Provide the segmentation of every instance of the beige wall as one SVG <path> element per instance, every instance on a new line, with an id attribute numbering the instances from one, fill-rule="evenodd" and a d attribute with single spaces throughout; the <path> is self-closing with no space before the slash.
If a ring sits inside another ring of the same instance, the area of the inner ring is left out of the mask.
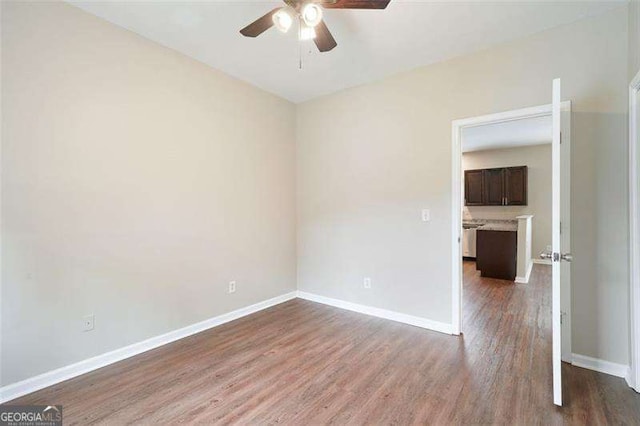
<path id="1" fill-rule="evenodd" d="M 528 165 L 528 206 L 477 206 L 463 207 L 463 217 L 473 219 L 514 219 L 519 215 L 534 215 L 532 222 L 532 255 L 536 256 L 545 250 L 547 245 L 551 245 L 551 144 L 525 147 L 477 151 L 464 153 L 462 157 L 463 170 L 518 166 Z"/>
<path id="2" fill-rule="evenodd" d="M 630 0 L 629 5 L 629 19 L 628 23 L 629 27 L 628 49 L 629 57 L 629 82 L 640 70 L 640 0 Z"/>
<path id="3" fill-rule="evenodd" d="M 295 106 L 64 3 L 2 3 L 2 217 L 2 384 L 7 384 L 294 290 L 295 286 Z M 82 317 L 93 312 L 96 317 L 95 331 L 82 332 Z M 226 294 L 229 280 L 237 280 L 237 293 Z"/>
<path id="4" fill-rule="evenodd" d="M 562 77 L 563 99 L 572 101 L 572 229 L 574 262 L 572 266 L 573 290 L 573 352 L 620 363 L 628 363 L 628 242 L 626 125 L 627 103 L 627 6 L 613 11 L 474 54 L 408 72 L 299 105 L 297 125 L 298 289 L 449 323 L 451 318 L 451 120 L 550 103 L 552 78 Z M 431 223 L 420 222 L 421 208 L 431 208 Z M 372 288 L 366 291 L 361 284 L 364 276 L 372 277 Z"/>

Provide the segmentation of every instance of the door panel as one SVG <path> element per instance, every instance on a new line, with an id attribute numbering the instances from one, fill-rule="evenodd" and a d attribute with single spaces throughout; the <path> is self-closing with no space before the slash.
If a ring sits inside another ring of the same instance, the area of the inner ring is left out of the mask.
<path id="1" fill-rule="evenodd" d="M 504 205 L 504 169 L 500 168 L 501 169 L 488 169 L 484 170 L 484 193 L 485 205 Z"/>
<path id="2" fill-rule="evenodd" d="M 571 219 L 570 215 L 571 185 L 570 176 L 571 164 L 570 160 L 571 156 L 571 107 L 569 102 L 562 104 L 561 123 L 562 132 L 561 155 L 561 227 L 560 231 L 561 237 L 561 248 L 562 252 L 571 252 Z M 571 264 L 567 262 L 561 262 L 560 270 L 561 280 L 561 309 L 562 319 L 561 324 L 562 328 L 561 332 L 562 344 L 562 361 L 571 363 L 572 359 L 571 329 L 572 325 L 571 308 Z"/>
<path id="3" fill-rule="evenodd" d="M 552 203 L 552 252 L 551 256 L 552 264 L 552 358 L 553 380 L 553 398 L 556 405 L 562 406 L 561 347 L 561 275 L 560 261 L 561 257 L 560 234 L 560 212 L 561 164 L 560 158 L 561 150 L 561 84 L 560 79 L 554 79 L 552 86 Z"/>
<path id="4" fill-rule="evenodd" d="M 483 194 L 483 170 L 469 170 L 465 172 L 465 205 L 469 206 L 480 205 L 484 205 Z"/>
<path id="5" fill-rule="evenodd" d="M 506 205 L 527 205 L 527 188 L 528 184 L 527 171 L 527 166 L 523 166 L 519 167 L 511 167 L 505 169 L 505 197 Z"/>

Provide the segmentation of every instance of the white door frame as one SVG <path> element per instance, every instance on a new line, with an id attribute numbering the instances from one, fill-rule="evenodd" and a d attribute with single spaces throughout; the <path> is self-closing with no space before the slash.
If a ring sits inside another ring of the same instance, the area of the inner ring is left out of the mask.
<path id="1" fill-rule="evenodd" d="M 630 244 L 629 248 L 630 272 L 630 283 L 631 343 L 631 352 L 630 373 L 627 379 L 629 386 L 640 392 L 640 204 L 640 197 L 638 185 L 638 158 L 640 151 L 636 143 L 640 129 L 640 125 L 637 121 L 637 112 L 640 107 L 637 103 L 637 94 L 640 90 L 640 71 L 632 81 L 629 87 L 629 206 Z"/>
<path id="2" fill-rule="evenodd" d="M 463 279 L 461 246 L 462 232 L 462 158 L 461 135 L 463 129 L 482 125 L 499 123 L 528 118 L 532 118 L 552 115 L 552 104 L 538 106 L 456 120 L 452 121 L 452 206 L 452 261 L 451 265 L 452 279 L 452 334 L 459 335 L 462 331 L 462 287 Z M 562 155 L 562 183 L 562 201 L 563 207 L 562 228 L 562 241 L 570 241 L 569 211 L 567 207 L 570 202 L 570 155 Z M 571 316 L 570 307 L 567 307 L 563 320 L 567 326 L 563 331 L 563 361 L 571 362 Z M 563 116 L 563 134 L 567 133 L 567 137 L 563 139 L 563 152 L 570 153 L 570 121 L 571 101 L 562 101 L 561 109 L 568 117 Z M 571 294 L 570 276 L 566 281 L 565 294 Z M 564 244 L 563 251 L 571 249 Z M 568 274 L 570 268 L 566 268 Z"/>

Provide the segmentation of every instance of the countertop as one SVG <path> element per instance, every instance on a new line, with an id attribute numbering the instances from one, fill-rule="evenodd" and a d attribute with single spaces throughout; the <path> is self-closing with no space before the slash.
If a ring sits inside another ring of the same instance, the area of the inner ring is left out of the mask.
<path id="1" fill-rule="evenodd" d="M 507 231 L 516 232 L 518 227 L 518 220 L 504 220 L 482 219 L 473 219 L 471 220 L 463 220 L 463 227 L 474 228 L 477 230 L 498 231 Z"/>

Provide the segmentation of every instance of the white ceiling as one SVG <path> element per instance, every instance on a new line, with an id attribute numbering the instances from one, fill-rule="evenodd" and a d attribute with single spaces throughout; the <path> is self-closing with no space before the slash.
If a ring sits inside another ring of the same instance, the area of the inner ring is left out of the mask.
<path id="1" fill-rule="evenodd" d="M 551 143 L 552 131 L 552 119 L 550 115 L 545 116 L 516 120 L 501 123 L 482 125 L 462 129 L 462 151 L 467 152 L 491 149 L 507 148 L 511 148 Z"/>
<path id="2" fill-rule="evenodd" d="M 302 44 L 304 67 L 298 70 L 299 46 L 294 31 L 283 34 L 272 28 L 256 38 L 244 38 L 238 30 L 283 2 L 270 0 L 202 1 L 115 1 L 67 0 L 84 10 L 205 63 L 247 82 L 292 101 L 299 102 L 378 79 L 393 73 L 444 60 L 601 13 L 626 3 L 626 1 L 548 1 L 440 2 L 392 0 L 386 10 L 325 10 L 325 20 L 338 43 L 337 49 L 319 54 L 312 41 Z"/>

